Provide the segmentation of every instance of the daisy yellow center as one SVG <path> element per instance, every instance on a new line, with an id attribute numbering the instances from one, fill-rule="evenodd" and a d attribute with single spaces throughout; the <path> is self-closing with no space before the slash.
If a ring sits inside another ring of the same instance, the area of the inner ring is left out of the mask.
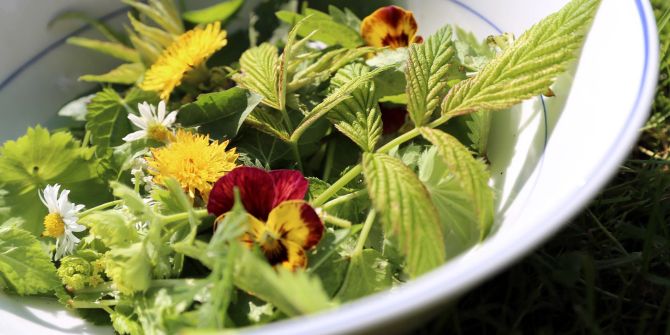
<path id="1" fill-rule="evenodd" d="M 150 125 L 147 129 L 147 137 L 154 140 L 162 142 L 167 142 L 169 141 L 171 137 L 171 133 L 170 132 L 166 127 L 159 123 L 155 123 Z"/>
<path id="2" fill-rule="evenodd" d="M 176 179 L 193 200 L 198 193 L 204 200 L 207 200 L 213 184 L 221 177 L 236 167 L 237 154 L 235 148 L 226 151 L 228 141 L 220 143 L 216 141 L 211 142 L 208 136 L 192 134 L 183 130 L 179 130 L 172 141 L 165 147 L 152 149 L 152 156 L 147 159 L 149 170 L 154 177 L 156 183 L 164 185 L 165 181 L 170 178 Z"/>
<path id="3" fill-rule="evenodd" d="M 43 235 L 49 237 L 55 237 L 53 238 L 59 237 L 63 235 L 65 230 L 65 224 L 61 215 L 57 213 L 49 213 L 44 219 L 44 224 L 45 230 Z"/>
<path id="4" fill-rule="evenodd" d="M 186 74 L 193 69 L 199 68 L 217 51 L 227 44 L 227 32 L 220 29 L 220 22 L 215 22 L 204 27 L 198 27 L 185 33 L 180 36 L 163 52 L 152 66 L 145 74 L 144 81 L 139 85 L 142 90 L 160 92 L 160 97 L 164 100 L 168 100 L 171 93 L 176 87 L 180 85 Z"/>

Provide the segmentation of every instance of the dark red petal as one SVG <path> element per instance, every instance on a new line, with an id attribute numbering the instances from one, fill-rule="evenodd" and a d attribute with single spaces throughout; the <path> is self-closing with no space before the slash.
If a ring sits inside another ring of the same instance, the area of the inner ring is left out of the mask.
<path id="1" fill-rule="evenodd" d="M 396 106 L 385 104 L 380 104 L 381 109 L 383 129 L 383 134 L 385 135 L 394 133 L 398 131 L 405 123 L 407 114 L 408 114 L 407 109 L 403 106 Z"/>
<path id="2" fill-rule="evenodd" d="M 304 177 L 301 172 L 294 170 L 274 170 L 269 173 L 273 180 L 274 184 L 274 193 L 275 197 L 273 200 L 273 208 L 277 206 L 282 202 L 289 200 L 303 200 L 308 189 L 309 185 L 308 181 Z"/>
<path id="3" fill-rule="evenodd" d="M 275 197 L 274 184 L 272 178 L 269 173 L 262 169 L 250 167 L 238 167 L 228 173 L 217 181 L 214 185 L 210 194 L 207 208 L 209 213 L 214 215 L 219 216 L 231 210 L 234 204 L 234 187 L 239 188 L 241 200 L 247 212 L 262 221 L 266 221 L 269 214 L 273 207 L 273 200 Z"/>
<path id="4" fill-rule="evenodd" d="M 324 225 L 318 215 L 315 211 L 309 204 L 306 203 L 301 206 L 301 218 L 306 224 L 309 230 L 309 234 L 307 240 L 303 246 L 306 251 L 318 244 L 322 237 L 324 229 Z"/>

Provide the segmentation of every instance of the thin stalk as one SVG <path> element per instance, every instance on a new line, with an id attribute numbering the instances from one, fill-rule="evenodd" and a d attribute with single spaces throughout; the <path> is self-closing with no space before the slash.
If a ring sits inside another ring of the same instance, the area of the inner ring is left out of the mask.
<path id="1" fill-rule="evenodd" d="M 106 307 L 114 306 L 118 304 L 118 300 L 104 300 L 91 302 L 89 301 L 84 301 L 68 300 L 68 306 L 72 308 L 79 309 L 102 309 Z"/>
<path id="2" fill-rule="evenodd" d="M 162 279 L 160 280 L 152 280 L 150 287 L 153 288 L 170 288 L 179 286 L 195 287 L 206 280 L 202 279 Z M 113 288 L 113 282 L 106 282 L 94 287 L 89 287 L 74 291 L 73 293 L 76 295 L 84 294 L 103 293 L 111 293 L 115 291 Z"/>
<path id="3" fill-rule="evenodd" d="M 350 201 L 366 194 L 367 194 L 367 190 L 366 189 L 362 189 L 339 197 L 332 200 L 326 203 L 322 206 L 320 207 L 324 210 L 328 210 L 343 203 Z"/>
<path id="4" fill-rule="evenodd" d="M 344 175 L 327 189 L 312 202 L 313 207 L 319 207 L 334 196 L 339 190 L 348 184 L 356 177 L 362 172 L 362 165 L 359 164 L 355 166 Z"/>
<path id="5" fill-rule="evenodd" d="M 189 218 L 189 212 L 182 212 L 184 213 L 173 214 L 175 215 L 163 216 L 162 215 L 161 220 L 163 224 L 168 224 L 185 220 Z M 195 216 L 198 218 L 203 218 L 210 214 L 208 212 L 205 208 L 200 210 L 194 210 Z"/>
<path id="6" fill-rule="evenodd" d="M 322 216 L 323 220 L 327 223 L 343 228 L 349 228 L 353 225 L 350 221 L 330 215 L 326 213 L 325 212 Z"/>
<path id="7" fill-rule="evenodd" d="M 108 202 L 92 208 L 85 211 L 79 214 L 79 218 L 82 218 L 96 211 L 98 211 L 106 209 L 123 203 L 123 201 L 121 200 L 116 200 L 114 201 Z"/>
<path id="8" fill-rule="evenodd" d="M 83 148 L 88 147 L 88 146 L 90 143 L 91 132 L 87 130 L 85 133 L 84 139 L 82 141 L 81 147 Z"/>
<path id="9" fill-rule="evenodd" d="M 370 232 L 371 228 L 375 221 L 376 216 L 376 212 L 373 208 L 369 213 L 364 224 L 356 245 L 354 250 L 352 253 L 352 257 L 353 257 L 362 253 L 365 243 Z"/>
<path id="10" fill-rule="evenodd" d="M 328 144 L 326 155 L 326 161 L 323 173 L 323 177 L 322 180 L 327 181 L 330 177 L 334 160 L 335 151 L 336 147 L 336 142 L 332 141 L 331 140 Z"/>
<path id="11" fill-rule="evenodd" d="M 298 144 L 297 142 L 290 142 L 289 144 L 291 148 L 292 153 L 300 171 L 304 171 L 301 157 Z"/>

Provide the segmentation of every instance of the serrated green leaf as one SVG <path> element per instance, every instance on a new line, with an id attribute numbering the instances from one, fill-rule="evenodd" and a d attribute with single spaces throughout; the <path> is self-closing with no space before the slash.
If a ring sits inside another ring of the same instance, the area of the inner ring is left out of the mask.
<path id="1" fill-rule="evenodd" d="M 275 111 L 268 108 L 256 108 L 250 113 L 245 121 L 246 124 L 264 133 L 275 137 L 284 142 L 289 142 L 289 131 L 282 119 L 282 115 Z"/>
<path id="2" fill-rule="evenodd" d="M 378 103 L 375 85 L 373 81 L 368 81 L 350 93 L 353 98 L 342 101 L 331 110 L 327 116 L 335 126 L 339 130 L 353 141 L 360 146 L 363 151 L 369 152 L 373 151 L 382 134 L 381 112 Z M 331 81 L 332 88 L 337 89 L 363 75 L 370 72 L 369 68 L 359 63 L 353 63 L 343 68 L 338 72 Z"/>
<path id="3" fill-rule="evenodd" d="M 365 249 L 359 254 L 353 255 L 344 281 L 337 295 L 340 300 L 344 302 L 354 300 L 389 288 L 392 284 L 392 276 L 391 267 L 388 261 L 377 251 L 373 249 Z"/>
<path id="4" fill-rule="evenodd" d="M 447 83 L 446 75 L 455 52 L 452 40 L 452 28 L 448 26 L 439 30 L 422 44 L 412 44 L 409 48 L 409 55 L 406 73 L 407 86 L 406 91 L 408 98 L 408 114 L 417 127 L 424 125 L 430 118 L 434 111 L 438 107 L 440 99 L 446 93 Z"/>
<path id="5" fill-rule="evenodd" d="M 362 40 L 358 31 L 344 24 L 335 21 L 332 17 L 325 13 L 312 9 L 308 9 L 304 15 L 290 11 L 280 11 L 275 14 L 282 21 L 291 24 L 304 20 L 305 22 L 298 31 L 298 35 L 302 37 L 311 36 L 312 39 L 320 41 L 329 45 L 340 45 L 346 48 L 355 47 L 362 45 Z"/>
<path id="6" fill-rule="evenodd" d="M 234 138 L 249 115 L 261 101 L 262 97 L 259 95 L 241 88 L 236 87 L 224 91 L 199 95 L 195 102 L 182 106 L 177 118 L 178 122 L 187 127 L 198 126 L 202 126 L 204 131 L 219 137 Z"/>
<path id="7" fill-rule="evenodd" d="M 181 15 L 184 19 L 192 23 L 199 24 L 206 24 L 211 22 L 220 21 L 225 22 L 235 15 L 244 3 L 244 0 L 230 0 L 202 9 L 185 12 Z"/>
<path id="8" fill-rule="evenodd" d="M 140 62 L 140 57 L 138 52 L 118 42 L 110 42 L 102 41 L 79 37 L 72 37 L 67 39 L 67 43 L 99 52 L 116 58 L 125 61 L 133 63 Z"/>
<path id="9" fill-rule="evenodd" d="M 79 223 L 89 228 L 91 235 L 101 240 L 106 247 L 110 248 L 123 247 L 127 247 L 139 240 L 139 237 L 135 228 L 127 216 L 116 210 L 98 212 L 92 213 L 81 218 Z"/>
<path id="10" fill-rule="evenodd" d="M 137 0 L 122 0 L 122 2 L 129 5 L 134 8 L 139 12 L 149 18 L 165 30 L 174 35 L 181 35 L 184 31 L 183 24 L 179 15 L 179 12 L 172 0 L 167 1 L 161 0 L 149 0 L 147 4 L 144 3 Z"/>
<path id="11" fill-rule="evenodd" d="M 49 257 L 42 247 L 40 243 L 30 232 L 14 227 L 2 227 L 0 230 L 0 280 L 8 287 L 20 295 L 26 295 L 50 292 L 62 285 L 56 273 L 56 269 Z"/>
<path id="12" fill-rule="evenodd" d="M 128 113 L 135 113 L 138 104 L 142 102 L 156 103 L 157 97 L 154 93 L 146 92 L 138 90 L 132 90 L 124 99 L 111 88 L 107 88 L 97 94 L 88 105 L 88 109 L 86 129 L 91 132 L 91 141 L 96 147 L 98 154 L 102 156 L 108 148 L 120 145 L 124 143 L 122 139 L 133 130 L 130 122 L 128 119 Z"/>
<path id="13" fill-rule="evenodd" d="M 143 242 L 139 242 L 123 248 L 116 248 L 106 253 L 104 257 L 105 268 L 105 272 L 108 277 L 112 279 L 117 288 L 124 294 L 131 294 L 148 289 L 150 285 L 152 268 L 150 259 Z"/>
<path id="14" fill-rule="evenodd" d="M 467 128 L 467 135 L 472 144 L 472 146 L 480 156 L 486 156 L 488 148 L 488 141 L 491 125 L 492 115 L 490 111 L 480 111 L 463 116 L 466 118 L 465 124 Z"/>
<path id="15" fill-rule="evenodd" d="M 158 28 L 147 25 L 143 23 L 130 13 L 128 13 L 128 17 L 131 24 L 134 30 L 146 40 L 156 43 L 164 48 L 169 47 L 175 40 L 176 36 Z"/>
<path id="16" fill-rule="evenodd" d="M 123 64 L 116 68 L 104 74 L 96 75 L 85 75 L 80 77 L 78 80 L 90 82 L 96 82 L 131 85 L 136 83 L 145 72 L 145 68 L 143 64 L 139 63 L 129 63 L 127 64 Z"/>
<path id="17" fill-rule="evenodd" d="M 373 205 L 379 212 L 387 236 L 396 240 L 401 251 L 406 255 L 408 272 L 413 277 L 423 274 L 442 264 L 445 260 L 445 248 L 443 242 L 443 234 L 436 209 L 430 198 L 429 194 L 413 171 L 396 158 L 383 154 L 376 154 L 364 153 L 363 158 L 363 170 L 369 194 L 372 200 Z"/>
<path id="18" fill-rule="evenodd" d="M 558 12 L 544 19 L 527 31 L 512 45 L 487 64 L 476 76 L 461 82 L 451 89 L 442 104 L 442 113 L 448 117 L 484 110 L 488 111 L 503 110 L 534 96 L 545 93 L 554 82 L 557 76 L 565 71 L 570 62 L 577 56 L 577 52 L 582 46 L 584 39 L 599 6 L 601 0 L 573 0 Z"/>
<path id="19" fill-rule="evenodd" d="M 482 161 L 475 159 L 470 151 L 454 137 L 439 130 L 427 128 L 421 128 L 421 132 L 424 137 L 436 146 L 441 157 L 451 173 L 459 183 L 464 192 L 474 206 L 475 214 L 479 225 L 480 235 L 480 239 L 483 239 L 489 232 L 493 223 L 494 213 L 493 192 L 488 185 L 490 175 L 485 164 Z"/>
<path id="20" fill-rule="evenodd" d="M 335 307 L 335 305 L 326 294 L 318 278 L 310 276 L 305 272 L 300 270 L 293 272 L 282 267 L 274 268 L 268 264 L 266 260 L 250 251 L 243 249 L 236 263 L 234 282 L 237 287 L 267 302 L 272 304 L 285 314 L 289 316 L 303 315 Z M 244 248 L 238 244 L 237 248 Z"/>
<path id="21" fill-rule="evenodd" d="M 279 58 L 278 49 L 274 46 L 268 43 L 264 43 L 257 47 L 251 48 L 243 53 L 240 59 L 241 74 L 238 74 L 232 77 L 242 86 L 263 96 L 263 103 L 275 109 L 280 109 L 279 84 L 277 80 L 279 71 L 278 66 Z"/>

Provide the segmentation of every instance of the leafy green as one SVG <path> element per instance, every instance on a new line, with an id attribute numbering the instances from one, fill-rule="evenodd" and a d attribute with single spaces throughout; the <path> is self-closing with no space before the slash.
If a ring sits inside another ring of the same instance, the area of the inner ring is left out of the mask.
<path id="1" fill-rule="evenodd" d="M 259 46 L 251 48 L 243 53 L 240 62 L 241 74 L 236 74 L 233 78 L 239 85 L 259 94 L 263 97 L 263 103 L 275 109 L 280 109 L 279 85 L 278 80 L 279 73 L 277 65 L 279 61 L 278 49 L 273 45 L 268 43 L 264 43 Z"/>
<path id="2" fill-rule="evenodd" d="M 363 44 L 359 32 L 343 23 L 337 21 L 329 15 L 320 11 L 307 8 L 304 15 L 289 11 L 280 11 L 275 14 L 280 20 L 290 24 L 294 24 L 302 20 L 306 21 L 298 31 L 298 35 L 304 37 L 309 36 L 313 39 L 323 42 L 329 45 L 340 45 L 344 47 L 356 47 Z"/>
<path id="3" fill-rule="evenodd" d="M 450 63 L 455 52 L 452 40 L 452 28 L 448 26 L 439 30 L 422 44 L 412 44 L 409 48 L 409 58 L 406 72 L 408 104 L 407 106 L 410 118 L 418 128 L 429 120 L 432 114 L 437 107 L 442 96 L 446 93 L 447 83 L 446 75 L 450 68 Z"/>
<path id="4" fill-rule="evenodd" d="M 343 101 L 332 109 L 328 114 L 328 118 L 334 123 L 335 127 L 361 147 L 362 150 L 369 152 L 373 151 L 381 136 L 382 131 L 381 114 L 376 96 L 375 82 L 369 81 L 351 92 L 352 98 Z M 358 77 L 362 76 L 370 71 L 367 67 L 359 63 L 353 63 L 341 69 L 331 81 L 331 85 L 336 89 L 345 85 Z"/>
<path id="5" fill-rule="evenodd" d="M 14 227 L 0 227 L 0 283 L 4 283 L 13 291 L 21 295 L 37 294 L 52 291 L 56 288 L 62 286 L 56 273 L 56 269 L 52 262 L 40 243 L 30 232 Z"/>
<path id="6" fill-rule="evenodd" d="M 221 2 L 215 5 L 206 8 L 185 12 L 181 15 L 187 21 L 198 24 L 204 24 L 217 21 L 227 22 L 233 15 L 237 13 L 244 3 L 244 0 L 228 0 L 230 1 Z"/>
<path id="7" fill-rule="evenodd" d="M 128 113 L 136 113 L 136 109 L 138 104 L 143 102 L 156 103 L 158 99 L 155 93 L 146 92 L 136 89 L 130 91 L 124 99 L 111 88 L 105 88 L 95 96 L 88 105 L 88 109 L 86 129 L 91 132 L 91 141 L 96 147 L 97 154 L 102 156 L 108 148 L 124 144 L 123 137 L 130 133 L 133 129 L 128 118 Z"/>
<path id="8" fill-rule="evenodd" d="M 558 12 L 544 19 L 527 31 L 510 47 L 505 50 L 491 61 L 474 77 L 459 83 L 450 90 L 442 105 L 442 113 L 449 117 L 484 110 L 490 111 L 506 109 L 534 96 L 545 93 L 558 75 L 562 73 L 577 54 L 599 6 L 601 0 L 573 0 Z"/>
<path id="9" fill-rule="evenodd" d="M 215 136 L 230 138 L 234 138 L 249 115 L 261 101 L 262 97 L 259 95 L 243 89 L 235 87 L 224 91 L 199 95 L 195 102 L 182 106 L 177 119 L 185 127 L 202 126 L 204 131 Z"/>
<path id="10" fill-rule="evenodd" d="M 148 4 L 146 4 L 138 0 L 122 0 L 122 2 L 131 6 L 139 12 L 149 18 L 169 33 L 176 35 L 180 35 L 184 30 L 183 24 L 177 7 L 174 1 L 158 0 L 150 0 Z"/>
<path id="11" fill-rule="evenodd" d="M 110 248 L 127 247 L 139 240 L 139 237 L 133 224 L 124 214 L 116 210 L 111 211 L 95 212 L 87 215 L 80 219 L 79 223 L 88 227 L 92 236 L 101 240 L 106 247 Z"/>
<path id="12" fill-rule="evenodd" d="M 377 251 L 373 249 L 365 249 L 359 254 L 354 255 L 351 259 L 345 280 L 337 295 L 342 301 L 349 301 L 384 290 L 391 286 L 392 282 L 392 278 L 391 267 L 386 259 Z"/>
<path id="13" fill-rule="evenodd" d="M 407 257 L 407 268 L 410 275 L 414 277 L 429 271 L 443 263 L 445 259 L 445 248 L 443 242 L 443 236 L 436 208 L 432 202 L 428 193 L 414 173 L 398 159 L 384 154 L 372 154 L 366 153 L 363 157 L 363 170 L 368 189 L 373 205 L 379 211 L 386 235 L 397 240 L 399 247 Z"/>
<path id="14" fill-rule="evenodd" d="M 439 130 L 427 128 L 420 128 L 421 132 L 424 137 L 436 146 L 441 157 L 451 173 L 459 183 L 463 191 L 468 197 L 469 201 L 474 205 L 475 215 L 479 224 L 480 238 L 484 238 L 488 233 L 493 223 L 494 213 L 493 192 L 488 185 L 490 175 L 485 164 L 481 161 L 474 158 L 469 150 L 454 137 Z"/>
<path id="15" fill-rule="evenodd" d="M 143 64 L 139 63 L 126 63 L 104 74 L 96 75 L 85 75 L 80 77 L 79 80 L 90 82 L 98 82 L 118 84 L 125 84 L 130 85 L 136 83 L 144 73 L 145 69 Z"/>
<path id="16" fill-rule="evenodd" d="M 124 294 L 133 294 L 133 293 L 147 290 L 150 286 L 152 269 L 150 258 L 143 242 L 138 242 L 126 247 L 118 247 L 107 252 L 104 257 L 105 267 L 105 272 L 113 281 L 120 292 Z"/>
<path id="17" fill-rule="evenodd" d="M 108 42 L 79 37 L 69 37 L 67 43 L 81 47 L 91 49 L 127 62 L 135 63 L 140 62 L 140 56 L 136 51 L 118 42 Z"/>

